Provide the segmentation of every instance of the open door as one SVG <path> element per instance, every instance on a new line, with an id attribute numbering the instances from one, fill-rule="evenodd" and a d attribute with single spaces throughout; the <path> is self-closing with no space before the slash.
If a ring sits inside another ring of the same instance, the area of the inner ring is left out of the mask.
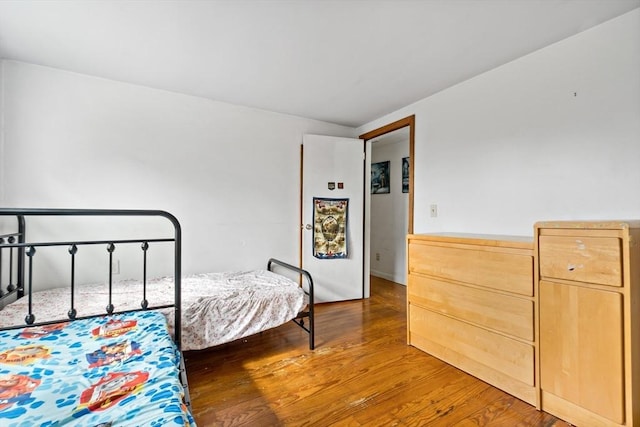
<path id="1" fill-rule="evenodd" d="M 317 302 L 326 302 L 368 298 L 368 282 L 364 276 L 364 211 L 365 143 L 359 139 L 332 137 L 317 135 L 303 135 L 302 176 L 302 267 L 313 276 L 315 298 Z"/>

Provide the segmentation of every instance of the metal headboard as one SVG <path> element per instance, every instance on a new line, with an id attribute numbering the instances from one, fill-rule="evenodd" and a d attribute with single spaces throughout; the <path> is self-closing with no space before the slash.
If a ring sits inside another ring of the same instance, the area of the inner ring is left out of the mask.
<path id="1" fill-rule="evenodd" d="M 176 217 L 166 211 L 158 210 L 76 209 L 31 209 L 1 208 L 0 216 L 15 216 L 18 221 L 18 231 L 0 235 L 0 301 L 5 300 L 14 293 L 19 298 L 25 296 L 25 287 L 30 310 L 24 320 L 26 325 L 42 325 L 56 322 L 37 322 L 32 311 L 32 277 L 33 259 L 38 247 L 53 246 L 68 246 L 71 259 L 71 305 L 68 315 L 70 321 L 85 317 L 77 317 L 73 300 L 74 288 L 75 256 L 78 246 L 106 244 L 109 258 L 109 303 L 106 307 L 106 314 L 118 314 L 112 303 L 112 268 L 113 258 L 112 253 L 116 244 L 133 243 L 141 243 L 141 248 L 144 254 L 143 268 L 144 294 L 140 309 L 133 311 L 174 307 L 175 320 L 174 340 L 180 350 L 181 336 L 181 227 Z M 59 216 L 72 217 L 76 216 L 111 217 L 164 217 L 172 223 L 174 230 L 173 238 L 97 240 L 40 242 L 29 242 L 26 238 L 26 218 L 33 216 Z M 150 242 L 174 242 L 174 305 L 150 306 L 146 300 L 146 251 Z M 9 255 L 9 282 L 3 290 L 2 276 L 8 276 L 2 272 L 2 255 L 6 250 Z M 13 269 L 14 262 L 16 266 L 15 275 Z M 57 319 L 58 322 L 65 319 Z"/>

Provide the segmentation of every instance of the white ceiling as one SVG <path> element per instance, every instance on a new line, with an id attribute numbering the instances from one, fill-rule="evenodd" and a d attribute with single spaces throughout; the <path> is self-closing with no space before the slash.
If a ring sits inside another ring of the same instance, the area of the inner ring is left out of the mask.
<path id="1" fill-rule="evenodd" d="M 483 0 L 343 1 L 321 0 L 259 1 L 62 1 L 0 0 L 0 57 L 238 104 L 356 127 L 465 80 L 629 11 L 640 6 L 640 0 Z"/>

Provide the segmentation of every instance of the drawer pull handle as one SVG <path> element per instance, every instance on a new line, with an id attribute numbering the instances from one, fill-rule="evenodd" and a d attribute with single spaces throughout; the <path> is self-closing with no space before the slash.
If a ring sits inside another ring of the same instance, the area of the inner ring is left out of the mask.
<path id="1" fill-rule="evenodd" d="M 570 271 L 574 271 L 578 268 L 583 268 L 583 265 L 580 265 L 568 264 L 567 270 Z"/>

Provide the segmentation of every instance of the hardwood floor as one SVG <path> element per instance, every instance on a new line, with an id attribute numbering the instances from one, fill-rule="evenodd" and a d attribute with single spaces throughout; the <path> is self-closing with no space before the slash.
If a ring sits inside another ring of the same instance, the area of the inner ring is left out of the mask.
<path id="1" fill-rule="evenodd" d="M 457 369 L 406 344 L 406 318 L 405 287 L 373 276 L 371 299 L 317 305 L 316 321 L 316 350 L 308 350 L 308 335 L 293 323 L 241 340 L 204 351 L 188 352 L 185 356 L 194 415 L 199 426 L 492 426 L 570 426 L 565 423 Z"/>

